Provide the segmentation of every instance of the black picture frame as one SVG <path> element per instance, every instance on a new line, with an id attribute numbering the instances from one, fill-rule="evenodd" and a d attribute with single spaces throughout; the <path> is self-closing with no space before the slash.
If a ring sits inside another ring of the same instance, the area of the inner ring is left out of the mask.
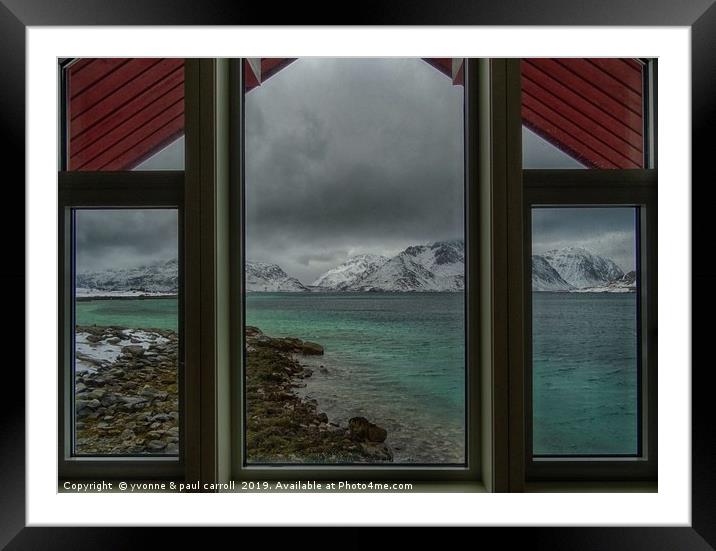
<path id="1" fill-rule="evenodd" d="M 61 25 L 179 25 L 316 24 L 322 20 L 325 24 L 492 25 L 656 25 L 692 27 L 692 180 L 698 183 L 692 187 L 692 287 L 700 292 L 692 310 L 693 343 L 692 398 L 692 522 L 690 527 L 484 529 L 502 540 L 503 547 L 527 538 L 530 547 L 554 549 L 666 550 L 713 549 L 716 543 L 716 440 L 712 426 L 714 417 L 709 376 L 711 364 L 704 359 L 711 331 L 706 315 L 716 307 L 716 271 L 707 254 L 713 233 L 707 222 L 716 174 L 714 160 L 716 120 L 716 7 L 711 0 L 674 1 L 618 0 L 584 3 L 572 0 L 479 2 L 458 0 L 449 3 L 418 0 L 397 0 L 383 4 L 369 1 L 357 4 L 350 21 L 344 21 L 336 10 L 318 3 L 293 3 L 276 10 L 272 3 L 254 3 L 223 0 L 201 3 L 184 0 L 69 0 L 52 2 L 40 0 L 0 0 L 0 29 L 3 82 L 0 86 L 0 110 L 5 145 L 2 149 L 3 166 L 12 173 L 3 181 L 5 212 L 2 218 L 6 262 L 1 278 L 7 289 L 24 288 L 24 241 L 18 237 L 24 229 L 24 183 L 25 114 L 25 31 L 28 26 Z M 140 528 L 25 528 L 25 464 L 24 373 L 6 359 L 3 397 L 0 404 L 0 545 L 8 549 L 122 549 L 173 544 L 172 538 L 186 542 L 186 532 Z M 23 355 L 25 309 L 20 292 L 9 292 L 4 304 L 17 316 L 4 335 L 15 344 L 10 349 Z M 358 531 L 339 540 L 358 548 L 373 544 L 377 536 L 368 531 Z M 282 537 L 274 532 L 272 543 L 281 543 Z M 686 366 L 663 366 L 669 370 Z M 17 366 L 25 357 L 14 358 Z"/>

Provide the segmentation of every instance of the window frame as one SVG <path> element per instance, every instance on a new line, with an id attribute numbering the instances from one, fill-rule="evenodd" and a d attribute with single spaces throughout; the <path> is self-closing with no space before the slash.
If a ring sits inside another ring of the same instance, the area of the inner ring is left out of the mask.
<path id="1" fill-rule="evenodd" d="M 514 430 L 512 437 L 524 441 L 523 485 L 533 482 L 591 481 L 656 481 L 658 468 L 657 377 L 657 248 L 658 172 L 657 139 L 657 62 L 653 59 L 643 59 L 644 72 L 643 85 L 645 168 L 624 170 L 612 169 L 522 169 L 522 259 L 523 273 L 521 302 L 524 351 L 522 362 L 524 387 L 520 400 L 523 404 L 523 425 Z M 639 391 L 641 454 L 636 457 L 532 457 L 532 325 L 531 254 L 531 212 L 533 206 L 577 207 L 628 206 L 640 208 L 639 225 L 636 229 L 639 241 L 640 293 L 638 311 L 639 317 Z M 520 85 L 518 70 L 511 83 L 514 88 Z M 521 133 L 515 137 L 522 152 Z"/>
<path id="2" fill-rule="evenodd" d="M 148 477 L 155 478 L 180 478 L 184 473 L 186 440 L 185 434 L 186 400 L 184 394 L 184 335 L 183 212 L 183 171 L 144 171 L 140 172 L 58 172 L 58 233 L 60 237 L 58 257 L 58 470 L 60 479 L 97 477 L 114 478 Z M 165 208 L 177 210 L 179 283 L 178 304 L 178 331 L 179 343 L 177 372 L 179 393 L 179 456 L 77 456 L 73 454 L 74 407 L 73 360 L 75 291 L 74 287 L 73 210 L 86 209 L 114 209 Z"/>
<path id="3" fill-rule="evenodd" d="M 479 274 L 480 244 L 478 236 L 479 189 L 477 160 L 480 154 L 477 137 L 478 110 L 468 106 L 477 104 L 478 92 L 478 67 L 476 59 L 465 59 L 464 126 L 464 206 L 466 257 L 465 326 L 466 410 L 466 466 L 378 465 L 247 465 L 244 456 L 245 428 L 243 414 L 245 409 L 244 392 L 244 245 L 244 206 L 245 180 L 244 165 L 245 153 L 244 142 L 245 120 L 243 104 L 243 70 L 246 58 L 230 59 L 231 136 L 230 145 L 231 150 L 239 149 L 240 155 L 230 155 L 231 172 L 231 208 L 240 216 L 231 216 L 230 281 L 240 282 L 232 294 L 231 307 L 231 335 L 240 335 L 240 339 L 233 339 L 231 356 L 232 386 L 231 413 L 232 422 L 231 447 L 231 477 L 237 481 L 320 480 L 410 480 L 422 482 L 482 482 L 482 448 L 486 439 L 491 438 L 491 434 L 485 434 L 482 422 L 481 391 L 482 367 L 480 361 L 480 285 Z"/>
<path id="4" fill-rule="evenodd" d="M 638 367 L 640 422 L 639 432 L 641 453 L 637 457 L 578 456 L 532 457 L 532 310 L 531 269 L 524 270 L 525 392 L 525 472 L 527 481 L 565 480 L 655 480 L 657 468 L 657 377 L 656 340 L 657 306 L 656 300 L 657 232 L 656 172 L 649 170 L 611 170 L 524 170 L 524 265 L 529 267 L 531 260 L 531 212 L 533 207 L 636 207 L 640 209 L 639 226 L 635 228 L 639 241 L 639 303 L 637 310 L 639 317 L 638 329 L 639 363 Z"/>

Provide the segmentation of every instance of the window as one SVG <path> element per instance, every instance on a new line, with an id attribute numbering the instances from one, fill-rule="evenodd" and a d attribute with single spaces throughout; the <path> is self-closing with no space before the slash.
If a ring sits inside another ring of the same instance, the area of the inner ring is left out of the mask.
<path id="1" fill-rule="evenodd" d="M 472 425 L 467 387 L 465 228 L 464 89 L 462 60 L 382 59 L 288 59 L 280 73 L 266 73 L 258 87 L 254 69 L 279 66 L 276 59 L 244 64 L 244 78 L 244 315 L 243 428 L 239 476 L 249 476 L 260 468 L 281 477 L 280 465 L 382 466 L 395 472 L 402 466 L 454 466 L 468 472 L 480 450 L 468 450 L 467 427 Z"/>
<path id="2" fill-rule="evenodd" d="M 59 470 L 61 478 L 167 478 L 200 483 L 276 480 L 411 480 L 504 492 L 532 490 L 537 482 L 657 480 L 656 388 L 657 258 L 656 61 L 628 59 L 249 59 L 82 59 L 60 61 L 62 121 L 59 184 Z"/>
<path id="3" fill-rule="evenodd" d="M 178 455 L 179 429 L 178 387 L 179 330 L 178 305 L 179 274 L 178 259 L 178 222 L 176 209 L 76 209 L 72 211 L 74 242 L 74 406 L 75 412 L 73 449 L 76 456 L 109 455 Z"/>
<path id="4" fill-rule="evenodd" d="M 637 262 L 637 231 L 639 211 L 631 207 L 591 208 L 532 208 L 532 293 L 532 339 L 533 453 L 534 457 L 553 456 L 636 456 L 640 453 L 639 376 L 639 277 Z"/>

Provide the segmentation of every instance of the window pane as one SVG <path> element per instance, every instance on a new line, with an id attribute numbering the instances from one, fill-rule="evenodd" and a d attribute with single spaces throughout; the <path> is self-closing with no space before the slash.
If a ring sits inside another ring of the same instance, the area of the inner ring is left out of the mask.
<path id="1" fill-rule="evenodd" d="M 66 68 L 67 126 L 67 166 L 69 170 L 93 171 L 107 171 L 145 169 L 168 169 L 181 170 L 184 166 L 183 146 L 184 120 L 184 59 L 120 58 L 83 58 L 75 61 Z"/>
<path id="2" fill-rule="evenodd" d="M 74 211 L 75 264 L 74 405 L 75 409 L 74 448 L 75 455 L 143 455 L 148 454 L 177 455 L 179 439 L 178 382 L 177 364 L 179 351 L 178 330 L 178 219 L 176 209 L 79 209 Z"/>
<path id="3" fill-rule="evenodd" d="M 464 464 L 466 455 L 464 207 L 463 133 L 464 101 L 461 60 L 379 59 L 298 59 L 246 91 L 245 270 L 245 459 L 247 463 L 400 464 Z"/>
<path id="4" fill-rule="evenodd" d="M 582 59 L 547 59 L 536 58 L 522 60 L 522 116 L 525 129 L 523 136 L 523 168 L 579 168 L 624 169 L 645 167 L 645 119 L 643 115 L 644 89 L 644 63 L 635 59 L 602 58 Z"/>
<path id="5" fill-rule="evenodd" d="M 532 213 L 532 378 L 533 402 L 533 455 L 635 455 L 639 453 L 638 382 L 639 378 L 638 331 L 638 277 L 636 228 L 639 209 L 623 207 L 609 208 L 533 208 Z"/>

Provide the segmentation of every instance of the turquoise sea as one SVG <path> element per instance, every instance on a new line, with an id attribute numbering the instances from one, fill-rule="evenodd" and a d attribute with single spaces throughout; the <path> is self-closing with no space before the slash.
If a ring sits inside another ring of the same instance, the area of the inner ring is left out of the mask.
<path id="1" fill-rule="evenodd" d="M 359 414 L 388 429 L 388 439 L 397 463 L 463 463 L 465 459 L 465 413 L 464 294 L 458 293 L 249 293 L 246 302 L 246 324 L 257 326 L 271 336 L 293 336 L 323 344 L 326 355 L 302 359 L 315 373 L 298 392 L 317 401 L 319 410 L 326 412 L 331 420 L 346 423 L 349 418 Z M 636 294 L 591 294 L 539 293 L 533 294 L 533 378 L 534 450 L 536 454 L 636 454 L 637 423 L 636 332 Z M 93 300 L 76 302 L 77 324 L 120 325 L 129 327 L 176 329 L 176 299 L 134 299 L 130 300 Z"/>
<path id="2" fill-rule="evenodd" d="M 540 292 L 533 295 L 533 447 L 535 455 L 633 455 L 638 452 L 637 379 L 637 354 L 636 293 L 562 293 Z"/>

